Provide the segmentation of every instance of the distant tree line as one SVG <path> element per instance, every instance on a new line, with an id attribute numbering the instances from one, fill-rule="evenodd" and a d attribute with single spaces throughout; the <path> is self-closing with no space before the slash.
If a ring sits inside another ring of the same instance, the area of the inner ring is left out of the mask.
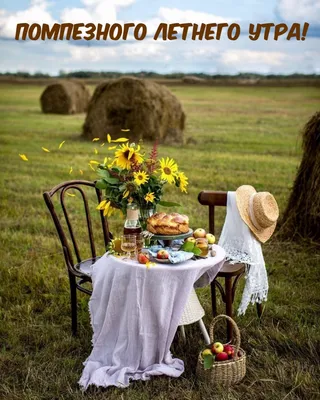
<path id="1" fill-rule="evenodd" d="M 192 76 L 208 80 L 221 79 L 280 79 L 319 79 L 320 74 L 301 74 L 297 73 L 288 75 L 278 74 L 272 74 L 266 75 L 255 73 L 240 73 L 236 75 L 220 74 L 192 73 L 187 74 L 178 72 L 167 74 L 161 74 L 150 71 L 145 71 L 125 73 L 114 71 L 102 71 L 98 72 L 92 71 L 82 71 L 66 72 L 62 70 L 54 78 L 110 78 L 118 78 L 125 75 L 128 76 L 128 75 L 140 78 L 167 79 L 182 79 L 187 76 L 193 75 Z M 53 78 L 51 75 L 40 72 L 31 73 L 22 71 L 16 72 L 0 72 L 0 76 L 23 78 Z"/>

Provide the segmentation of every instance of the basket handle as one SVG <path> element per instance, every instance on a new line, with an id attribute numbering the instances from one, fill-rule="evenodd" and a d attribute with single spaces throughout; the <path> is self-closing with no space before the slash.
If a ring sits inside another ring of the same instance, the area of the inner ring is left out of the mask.
<path id="1" fill-rule="evenodd" d="M 222 319 L 227 319 L 232 325 L 235 335 L 235 358 L 238 358 L 238 354 L 240 347 L 241 342 L 241 338 L 240 331 L 235 321 L 230 317 L 226 315 L 222 314 L 220 315 L 219 315 L 213 319 L 210 325 L 210 339 L 212 344 L 214 341 L 214 328 L 217 322 Z"/>

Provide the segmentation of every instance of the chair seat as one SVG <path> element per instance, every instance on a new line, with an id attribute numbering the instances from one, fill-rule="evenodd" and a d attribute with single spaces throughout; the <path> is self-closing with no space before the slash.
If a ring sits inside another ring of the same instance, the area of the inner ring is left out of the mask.
<path id="1" fill-rule="evenodd" d="M 179 326 L 184 325 L 188 325 L 198 321 L 202 319 L 202 318 L 205 314 L 205 312 L 202 306 L 201 305 L 197 295 L 194 289 L 192 289 L 187 302 L 184 309 L 183 314 L 180 319 Z"/>
<path id="2" fill-rule="evenodd" d="M 76 264 L 74 267 L 76 269 L 82 273 L 87 277 L 91 277 L 92 273 L 91 266 L 102 257 L 99 256 L 98 257 L 92 258 L 87 259 L 82 261 L 81 262 Z"/>
<path id="3" fill-rule="evenodd" d="M 223 265 L 221 269 L 218 274 L 218 277 L 231 277 L 236 276 L 242 274 L 245 270 L 245 264 L 239 263 L 232 264 L 228 261 L 226 261 Z"/>

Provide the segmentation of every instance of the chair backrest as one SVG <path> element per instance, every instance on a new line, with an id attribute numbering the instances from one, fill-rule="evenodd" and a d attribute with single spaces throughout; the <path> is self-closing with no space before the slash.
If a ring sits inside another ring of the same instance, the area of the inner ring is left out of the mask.
<path id="1" fill-rule="evenodd" d="M 59 203 L 60 203 L 71 240 L 76 258 L 78 263 L 82 261 L 78 244 L 76 240 L 72 223 L 66 207 L 65 196 L 70 189 L 75 190 L 79 192 L 84 206 L 87 227 L 92 258 L 97 258 L 96 250 L 93 233 L 92 224 L 88 202 L 86 194 L 84 190 L 85 187 L 92 187 L 95 191 L 97 198 L 97 204 L 101 203 L 102 197 L 101 190 L 95 187 L 95 182 L 80 180 L 73 180 L 64 182 L 56 186 L 49 191 L 43 193 L 43 197 L 53 219 L 63 250 L 69 269 L 74 265 L 72 255 L 66 233 L 63 227 L 61 218 L 58 217 L 53 201 L 54 194 L 59 197 Z M 105 247 L 107 247 L 111 237 L 109 230 L 107 219 L 103 215 L 103 211 L 100 211 L 101 222 Z"/>
<path id="2" fill-rule="evenodd" d="M 198 200 L 201 205 L 207 205 L 209 208 L 209 232 L 213 234 L 215 234 L 215 207 L 218 206 L 224 206 L 224 208 L 227 204 L 227 192 L 217 191 L 201 191 L 198 196 Z"/>

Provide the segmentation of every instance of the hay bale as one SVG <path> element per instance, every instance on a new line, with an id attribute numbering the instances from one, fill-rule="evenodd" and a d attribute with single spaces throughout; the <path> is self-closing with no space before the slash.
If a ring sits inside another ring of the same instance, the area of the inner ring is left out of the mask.
<path id="1" fill-rule="evenodd" d="M 96 137 L 105 139 L 108 132 L 114 139 L 123 136 L 129 137 L 131 141 L 137 141 L 142 138 L 145 141 L 153 141 L 156 139 L 163 143 L 183 143 L 183 132 L 185 124 L 185 115 L 181 105 L 177 98 L 173 95 L 167 87 L 158 84 L 152 81 L 129 77 L 123 77 L 119 79 L 102 83 L 96 89 L 90 102 L 86 119 L 83 129 L 83 136 L 89 139 Z M 120 129 L 130 129 L 130 132 L 123 133 Z"/>
<path id="2" fill-rule="evenodd" d="M 42 111 L 45 113 L 64 114 L 69 114 L 82 113 L 87 110 L 90 98 L 90 92 L 83 83 L 72 81 L 60 81 L 52 84 L 46 87 L 46 88 L 42 94 L 40 99 Z"/>
<path id="3" fill-rule="evenodd" d="M 292 238 L 301 237 L 305 239 L 309 239 L 320 244 L 320 112 L 316 112 L 311 118 L 304 127 L 303 134 L 303 154 L 302 159 L 293 187 L 288 203 L 287 207 L 282 220 L 282 224 L 280 232 L 287 238 Z"/>
<path id="4" fill-rule="evenodd" d="M 182 83 L 190 84 L 194 84 L 205 83 L 206 80 L 202 78 L 194 76 L 185 76 L 182 81 L 184 82 Z"/>

